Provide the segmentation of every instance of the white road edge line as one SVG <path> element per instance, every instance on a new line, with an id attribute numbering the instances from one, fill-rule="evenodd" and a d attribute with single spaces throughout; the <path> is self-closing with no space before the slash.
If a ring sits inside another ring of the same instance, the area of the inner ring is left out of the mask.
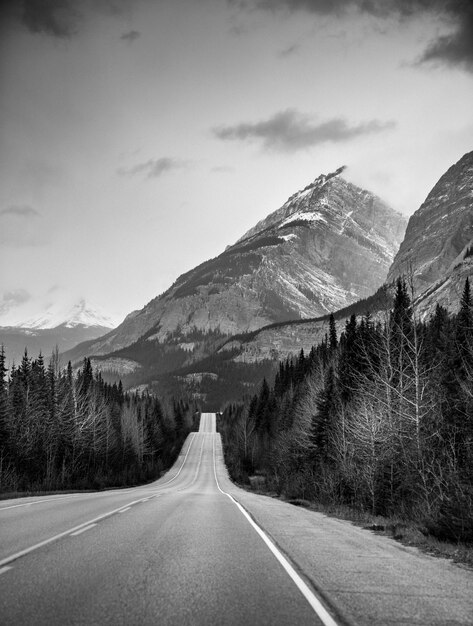
<path id="1" fill-rule="evenodd" d="M 0 575 L 6 572 L 11 569 L 12 569 L 12 566 L 4 566 L 6 567 L 1 567 L 0 570 Z"/>
<path id="2" fill-rule="evenodd" d="M 225 495 L 234 503 L 263 540 L 302 594 L 308 602 L 324 626 L 339 626 L 333 618 L 318 598 L 275 545 L 258 524 L 254 521 L 243 507 L 233 496 L 221 489 L 217 476 L 216 467 L 215 445 L 216 435 L 213 436 L 213 450 L 214 472 L 216 483 L 220 492 Z"/>
<path id="3" fill-rule="evenodd" d="M 128 511 L 129 509 L 130 511 L 131 506 L 130 508 L 129 506 L 125 508 L 120 510 L 120 511 L 117 512 L 119 513 L 123 513 Z"/>
<path id="4" fill-rule="evenodd" d="M 76 536 L 81 534 L 89 530 L 97 525 L 98 524 L 94 523 L 72 533 L 69 534 L 72 536 Z"/>

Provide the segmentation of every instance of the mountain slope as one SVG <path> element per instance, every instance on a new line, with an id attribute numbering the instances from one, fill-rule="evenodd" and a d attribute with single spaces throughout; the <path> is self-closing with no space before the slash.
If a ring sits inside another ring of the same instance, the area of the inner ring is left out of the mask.
<path id="1" fill-rule="evenodd" d="M 119 327 L 86 349 L 89 354 L 104 355 L 126 347 L 142 339 L 166 342 L 178 338 L 181 348 L 192 352 L 195 348 L 194 334 L 218 333 L 223 336 L 254 330 L 270 323 L 293 319 L 314 317 L 342 307 L 375 291 L 383 281 L 404 233 L 406 220 L 374 195 L 353 185 L 337 175 L 320 176 L 306 188 L 290 197 L 286 203 L 219 256 L 204 263 L 179 277 L 169 290 L 149 303 L 142 310 L 130 314 Z"/>
<path id="2" fill-rule="evenodd" d="M 469 252 L 470 248 L 473 252 L 473 151 L 466 154 L 441 177 L 419 209 L 411 217 L 408 224 L 405 237 L 390 269 L 387 281 L 392 282 L 400 275 L 412 272 L 415 292 L 421 311 L 424 315 L 429 313 L 437 302 L 449 309 L 456 307 L 461 294 L 466 276 L 471 275 L 473 258 Z"/>

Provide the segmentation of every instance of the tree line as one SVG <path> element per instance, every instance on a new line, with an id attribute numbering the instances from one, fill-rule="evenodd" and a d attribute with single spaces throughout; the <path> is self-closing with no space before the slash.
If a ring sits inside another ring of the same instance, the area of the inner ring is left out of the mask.
<path id="1" fill-rule="evenodd" d="M 228 404 L 219 420 L 227 464 L 234 479 L 245 483 L 250 475 L 263 475 L 269 489 L 290 498 L 311 499 L 326 503 L 338 503 L 388 516 L 401 516 L 421 523 L 426 530 L 440 538 L 473 541 L 473 307 L 469 279 L 465 283 L 457 315 L 451 315 L 439 304 L 429 320 L 421 322 L 413 305 L 413 291 L 405 279 L 398 279 L 392 308 L 374 320 L 369 313 L 360 317 L 352 314 L 339 338 L 333 316 L 330 320 L 328 337 L 306 355 L 301 351 L 298 357 L 281 362 L 273 385 L 264 380 L 258 393 L 244 403 Z"/>
<path id="2" fill-rule="evenodd" d="M 155 478 L 174 461 L 188 433 L 197 426 L 195 408 L 183 400 L 165 403 L 147 394 L 125 393 L 121 383 L 111 385 L 104 382 L 99 372 L 94 372 L 89 359 L 84 359 L 83 365 L 75 374 L 70 362 L 65 370 L 60 368 L 57 350 L 52 356 L 47 367 L 41 354 L 35 359 L 30 358 L 26 351 L 18 367 L 14 366 L 8 371 L 3 346 L 0 351 L 0 491 L 47 490 L 78 488 L 98 488 L 134 484 Z"/>

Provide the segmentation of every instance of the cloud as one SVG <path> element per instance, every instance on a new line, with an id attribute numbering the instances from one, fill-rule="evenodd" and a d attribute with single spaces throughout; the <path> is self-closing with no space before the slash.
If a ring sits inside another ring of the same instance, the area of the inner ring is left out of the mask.
<path id="1" fill-rule="evenodd" d="M 449 35 L 440 36 L 429 45 L 420 58 L 419 62 L 438 62 L 449 65 L 460 65 L 470 72 L 473 72 L 473 2 L 469 7 L 469 11 L 459 16 L 453 31 Z"/>
<path id="2" fill-rule="evenodd" d="M 229 0 L 231 4 L 237 5 L 242 9 L 291 12 L 302 11 L 318 15 L 342 17 L 354 11 L 363 14 L 367 14 L 383 19 L 392 18 L 406 20 L 421 18 L 430 15 L 448 27 L 451 31 L 446 35 L 440 35 L 431 42 L 418 61 L 420 63 L 434 62 L 462 66 L 469 71 L 473 71 L 473 2 L 469 0 Z"/>
<path id="3" fill-rule="evenodd" d="M 144 174 L 146 178 L 156 178 L 160 177 L 165 173 L 173 170 L 186 168 L 189 162 L 178 159 L 167 157 L 162 157 L 155 159 L 149 159 L 148 161 L 126 168 L 118 168 L 117 173 L 122 176 L 133 176 L 139 174 Z"/>
<path id="4" fill-rule="evenodd" d="M 1 210 L 0 211 L 0 217 L 6 216 L 10 216 L 24 218 L 38 217 L 41 215 L 35 209 L 29 206 L 25 205 L 12 205 Z"/>
<path id="5" fill-rule="evenodd" d="M 278 55 L 282 58 L 292 56 L 298 52 L 300 48 L 300 44 L 294 44 L 292 45 L 279 51 Z"/>
<path id="6" fill-rule="evenodd" d="M 8 291 L 3 294 L 2 302 L 0 300 L 0 312 L 5 312 L 9 310 L 13 307 L 20 305 L 30 300 L 32 296 L 29 292 L 24 289 L 15 289 L 17 290 Z"/>
<path id="7" fill-rule="evenodd" d="M 46 226 L 42 219 L 41 214 L 35 209 L 27 205 L 12 205 L 0 210 L 0 244 L 13 247 L 19 247 L 40 246 L 46 244 L 50 238 L 50 233 L 46 230 Z"/>
<path id="8" fill-rule="evenodd" d="M 294 152 L 328 142 L 341 142 L 365 135 L 379 132 L 395 127 L 395 121 L 381 122 L 374 120 L 356 125 L 351 125 L 341 118 L 335 118 L 315 124 L 310 117 L 293 109 L 289 109 L 278 113 L 266 120 L 253 123 L 246 122 L 231 126 L 224 126 L 213 129 L 215 136 L 223 140 L 260 141 L 265 148 L 284 152 Z"/>
<path id="9" fill-rule="evenodd" d="M 129 19 L 140 0 L 2 0 L 0 12 L 0 21 L 13 20 L 23 25 L 29 32 L 61 39 L 68 39 L 78 34 L 85 21 L 92 20 L 98 14 L 115 17 L 123 17 Z"/>
<path id="10" fill-rule="evenodd" d="M 22 7 L 21 21 L 30 32 L 38 34 L 42 33 L 48 35 L 58 38 L 69 38 L 77 32 L 81 17 L 73 3 L 68 0 L 23 0 Z"/>
<path id="11" fill-rule="evenodd" d="M 123 33 L 119 39 L 124 40 L 131 44 L 132 43 L 141 36 L 141 32 L 134 30 L 130 30 L 130 31 Z"/>

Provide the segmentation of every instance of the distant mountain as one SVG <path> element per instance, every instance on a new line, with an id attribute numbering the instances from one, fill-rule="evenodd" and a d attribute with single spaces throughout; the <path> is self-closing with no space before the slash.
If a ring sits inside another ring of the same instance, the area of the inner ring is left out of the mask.
<path id="1" fill-rule="evenodd" d="M 69 297 L 64 300 L 61 296 L 52 295 L 37 301 L 23 303 L 15 307 L 11 307 L 0 313 L 0 327 L 13 327 L 27 329 L 54 329 L 60 327 L 69 328 L 82 327 L 98 327 L 109 330 L 115 326 L 111 318 L 98 308 L 88 305 L 84 298 L 71 302 Z"/>
<path id="2" fill-rule="evenodd" d="M 192 355 L 208 333 L 224 337 L 257 329 L 269 323 L 318 316 L 345 306 L 374 292 L 383 282 L 405 231 L 406 219 L 368 191 L 359 188 L 335 174 L 318 176 L 315 181 L 289 198 L 282 207 L 270 215 L 217 257 L 206 262 L 179 277 L 169 290 L 126 318 L 120 326 L 95 343 L 85 347 L 88 354 L 103 355 L 116 352 L 143 340 L 169 345 L 175 343 Z"/>
<path id="3" fill-rule="evenodd" d="M 456 310 L 464 286 L 465 278 L 473 274 L 473 151 L 466 154 L 441 177 L 419 209 L 410 218 L 404 239 L 389 271 L 387 282 L 393 282 L 399 275 L 412 273 L 416 297 L 421 314 L 428 315 L 438 302 L 450 310 Z"/>
<path id="4" fill-rule="evenodd" d="M 94 340 L 108 332 L 113 326 L 113 321 L 98 308 L 88 305 L 83 298 L 74 303 L 62 302 L 60 297 L 51 301 L 51 296 L 42 311 L 38 312 L 38 302 L 24 304 L 17 307 L 11 307 L 0 314 L 0 344 L 4 345 L 8 362 L 19 362 L 26 348 L 30 355 L 35 356 L 40 352 L 46 357 L 50 355 L 57 345 L 61 351 L 66 351 L 85 341 Z"/>

